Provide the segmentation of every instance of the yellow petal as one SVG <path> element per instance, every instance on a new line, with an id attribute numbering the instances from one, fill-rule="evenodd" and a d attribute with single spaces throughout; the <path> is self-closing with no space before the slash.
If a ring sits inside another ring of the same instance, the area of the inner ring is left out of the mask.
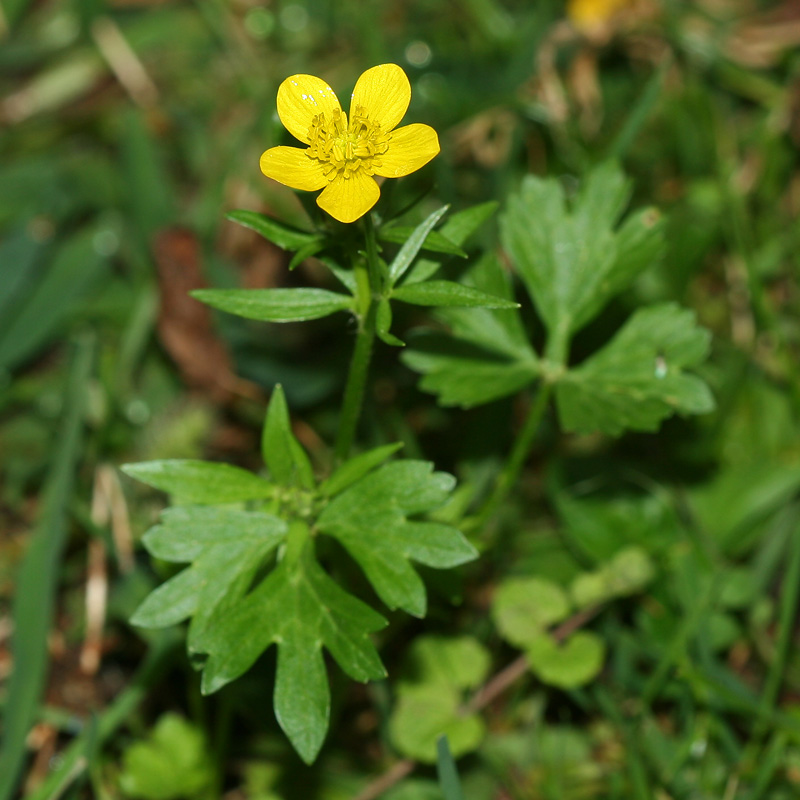
<path id="1" fill-rule="evenodd" d="M 440 152 L 438 137 L 434 129 L 427 125 L 421 124 L 412 124 L 398 129 L 392 133 L 387 152 L 379 157 L 380 165 L 374 165 L 374 171 L 376 175 L 395 178 L 407 175 L 422 167 Z"/>
<path id="2" fill-rule="evenodd" d="M 396 127 L 404 116 L 410 102 L 411 90 L 409 81 L 403 70 L 395 64 L 384 64 L 372 68 L 363 73 L 357 81 L 351 100 L 350 117 L 352 119 L 357 106 L 362 106 L 370 121 L 380 123 L 382 131 L 387 132 Z"/>
<path id="3" fill-rule="evenodd" d="M 314 191 L 320 189 L 328 183 L 323 171 L 323 165 L 316 159 L 312 159 L 307 155 L 307 151 L 299 148 L 284 146 L 280 146 L 269 149 L 262 154 L 260 161 L 261 170 L 266 176 L 292 188 L 307 191 Z"/>
<path id="4" fill-rule="evenodd" d="M 317 198 L 317 203 L 322 209 L 341 222 L 347 223 L 354 222 L 370 210 L 377 201 L 380 195 L 379 187 L 373 178 L 360 171 L 346 178 L 341 175 L 337 176 Z"/>
<path id="5" fill-rule="evenodd" d="M 277 110 L 282 123 L 293 136 L 305 143 L 309 143 L 308 132 L 314 116 L 323 112 L 329 120 L 332 111 L 341 107 L 333 90 L 322 80 L 311 75 L 299 74 L 290 77 L 283 81 L 278 90 L 277 99 Z"/>

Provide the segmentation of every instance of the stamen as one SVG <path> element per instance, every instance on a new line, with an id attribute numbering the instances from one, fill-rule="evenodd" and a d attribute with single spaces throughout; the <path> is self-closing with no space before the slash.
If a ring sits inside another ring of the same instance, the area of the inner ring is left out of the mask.
<path id="1" fill-rule="evenodd" d="M 375 168 L 381 166 L 380 156 L 388 150 L 391 135 L 382 132 L 380 124 L 370 120 L 366 111 L 362 106 L 357 106 L 349 123 L 346 114 L 338 108 L 333 110 L 327 119 L 324 112 L 313 117 L 308 132 L 309 147 L 306 152 L 309 157 L 322 162 L 324 174 L 330 181 L 339 176 L 347 179 L 360 171 L 367 175 L 373 175 Z"/>

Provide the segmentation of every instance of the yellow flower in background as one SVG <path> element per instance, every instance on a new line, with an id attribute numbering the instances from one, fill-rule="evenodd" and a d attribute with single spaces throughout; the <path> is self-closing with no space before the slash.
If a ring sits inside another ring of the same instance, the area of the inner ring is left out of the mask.
<path id="1" fill-rule="evenodd" d="M 582 30 L 590 30 L 602 27 L 607 23 L 622 9 L 631 5 L 631 0 L 569 0 L 567 7 L 567 14 L 571 22 L 578 28 Z"/>
<path id="2" fill-rule="evenodd" d="M 368 70 L 361 75 L 352 94 L 349 117 L 344 113 L 334 92 L 325 82 L 314 76 L 299 74 L 286 79 L 278 89 L 277 110 L 282 123 L 306 148 L 280 146 L 269 149 L 260 158 L 260 168 L 266 176 L 295 189 L 310 191 L 323 190 L 317 198 L 317 204 L 337 220 L 347 223 L 357 220 L 372 208 L 380 196 L 380 190 L 373 176 L 397 178 L 410 174 L 428 163 L 440 151 L 437 133 L 429 125 L 413 124 L 397 128 L 409 105 L 411 93 L 410 83 L 404 71 L 396 64 L 383 64 Z"/>

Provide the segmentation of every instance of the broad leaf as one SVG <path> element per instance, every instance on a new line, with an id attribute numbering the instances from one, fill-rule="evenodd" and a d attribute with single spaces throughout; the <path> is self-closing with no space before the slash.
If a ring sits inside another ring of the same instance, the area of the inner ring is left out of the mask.
<path id="1" fill-rule="evenodd" d="M 409 673 L 412 678 L 411 683 L 437 684 L 460 690 L 479 687 L 488 674 L 491 663 L 491 657 L 488 650 L 475 638 L 471 636 L 452 637 L 425 635 L 415 639 L 409 651 L 407 659 Z M 408 685 L 409 681 L 404 681 L 400 687 Z"/>
<path id="2" fill-rule="evenodd" d="M 474 559 L 478 553 L 456 528 L 441 523 L 409 521 L 408 517 L 438 508 L 448 499 L 455 482 L 451 475 L 439 472 L 433 473 L 431 463 L 407 460 L 390 463 L 372 472 L 335 498 L 324 510 L 316 522 L 319 530 L 338 539 L 361 566 L 381 599 L 392 609 L 400 607 L 416 616 L 424 616 L 426 608 L 426 592 L 422 580 L 410 564 L 411 560 L 433 567 L 445 568 L 459 565 Z"/>
<path id="3" fill-rule="evenodd" d="M 527 647 L 526 653 L 531 670 L 545 683 L 564 689 L 571 689 L 588 683 L 596 677 L 602 667 L 605 656 L 605 645 L 603 639 L 589 631 L 577 631 L 565 642 L 560 644 L 547 633 L 541 633 Z"/>
<path id="4" fill-rule="evenodd" d="M 282 249 L 287 250 L 300 250 L 320 240 L 317 235 L 288 226 L 262 214 L 248 210 L 235 210 L 227 213 L 226 218 L 253 230 Z"/>
<path id="5" fill-rule="evenodd" d="M 202 730 L 172 712 L 160 717 L 147 740 L 135 742 L 125 750 L 123 757 L 123 767 L 119 777 L 119 784 L 125 796 L 145 800 L 179 800 L 183 798 L 207 795 L 215 781 L 214 761 L 210 756 Z"/>
<path id="6" fill-rule="evenodd" d="M 615 226 L 629 196 L 629 187 L 620 170 L 611 162 L 596 168 L 586 179 L 584 187 L 570 211 L 562 185 L 556 179 L 525 178 L 519 192 L 511 197 L 501 220 L 501 231 L 503 243 L 548 329 L 565 336 L 578 330 L 597 314 L 610 298 L 626 287 L 641 270 L 658 259 L 662 249 L 662 237 L 658 214 L 652 210 L 642 212 L 630 219 L 615 233 Z"/>
<path id="7" fill-rule="evenodd" d="M 608 344 L 578 367 L 567 372 L 556 386 L 557 403 L 562 424 L 566 430 L 581 432 L 599 431 L 616 436 L 626 429 L 649 431 L 656 430 L 663 419 L 675 413 L 690 414 L 706 413 L 713 409 L 714 401 L 706 384 L 700 378 L 686 373 L 683 368 L 695 366 L 705 359 L 709 346 L 710 334 L 695 324 L 693 313 L 674 304 L 665 304 L 642 309 L 635 313 Z"/>
<path id="8" fill-rule="evenodd" d="M 285 486 L 299 485 L 311 490 L 314 486 L 313 470 L 305 452 L 292 433 L 288 409 L 281 385 L 275 385 L 268 409 L 262 435 L 262 453 L 266 464 L 274 481 Z"/>
<path id="9" fill-rule="evenodd" d="M 425 763 L 435 763 L 437 758 L 437 741 L 443 735 L 447 736 L 453 755 L 458 757 L 474 750 L 479 746 L 486 732 L 482 719 L 475 713 L 466 714 L 461 711 L 461 696 L 457 690 L 437 684 L 424 684 L 404 687 L 399 696 L 389 722 L 389 732 L 393 744 L 403 755 Z"/>
<path id="10" fill-rule="evenodd" d="M 222 504 L 269 498 L 275 493 L 275 487 L 252 473 L 226 463 L 176 459 L 122 465 L 121 469 L 130 476 L 174 496 L 184 503 L 203 504 Z"/>
<path id="11" fill-rule="evenodd" d="M 324 645 L 349 676 L 363 682 L 384 677 L 386 672 L 368 635 L 386 625 L 383 617 L 343 590 L 326 575 L 314 559 L 311 544 L 307 543 L 296 561 L 286 559 L 246 597 L 229 610 L 224 621 L 205 637 L 203 649 L 208 655 L 203 674 L 202 689 L 204 693 L 214 692 L 246 671 L 264 651 L 274 643 L 278 645 L 274 706 L 278 722 L 302 758 L 309 764 L 315 759 L 327 731 L 330 708 L 330 695 L 322 651 Z"/>
<path id="12" fill-rule="evenodd" d="M 442 280 L 432 280 L 399 287 L 393 290 L 391 298 L 415 305 L 430 306 L 478 307 L 500 309 L 519 309 L 519 303 L 496 297 L 476 289 L 455 282 Z"/>
<path id="13" fill-rule="evenodd" d="M 275 322 L 290 322 L 316 319 L 328 316 L 338 311 L 351 310 L 353 306 L 353 297 L 336 292 L 317 288 L 278 288 L 276 289 L 204 289 L 194 290 L 190 294 L 197 299 L 216 309 L 250 319 Z"/>
<path id="14" fill-rule="evenodd" d="M 516 646 L 524 647 L 536 638 L 545 628 L 566 618 L 570 611 L 570 603 L 564 591 L 554 582 L 538 577 L 507 578 L 497 589 L 492 606 L 492 615 L 503 638 Z"/>

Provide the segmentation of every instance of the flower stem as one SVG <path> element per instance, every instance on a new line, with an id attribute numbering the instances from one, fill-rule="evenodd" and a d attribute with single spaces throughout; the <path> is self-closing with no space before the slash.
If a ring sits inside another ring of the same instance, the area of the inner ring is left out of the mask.
<path id="1" fill-rule="evenodd" d="M 488 520 L 506 498 L 517 480 L 528 455 L 535 436 L 539 428 L 551 394 L 552 384 L 548 382 L 542 382 L 523 426 L 517 436 L 509 458 L 497 479 L 492 493 L 484 505 L 471 521 L 472 525 L 477 529 L 483 527 Z"/>
<path id="2" fill-rule="evenodd" d="M 356 282 L 356 302 L 359 324 L 355 347 L 351 361 L 344 394 L 335 450 L 336 457 L 339 461 L 346 459 L 351 449 L 361 412 L 375 336 L 377 304 L 374 299 L 381 294 L 380 264 L 378 259 L 375 232 L 371 217 L 367 215 L 364 220 L 366 244 L 366 261 L 359 258 L 354 262 L 354 274 Z"/>

